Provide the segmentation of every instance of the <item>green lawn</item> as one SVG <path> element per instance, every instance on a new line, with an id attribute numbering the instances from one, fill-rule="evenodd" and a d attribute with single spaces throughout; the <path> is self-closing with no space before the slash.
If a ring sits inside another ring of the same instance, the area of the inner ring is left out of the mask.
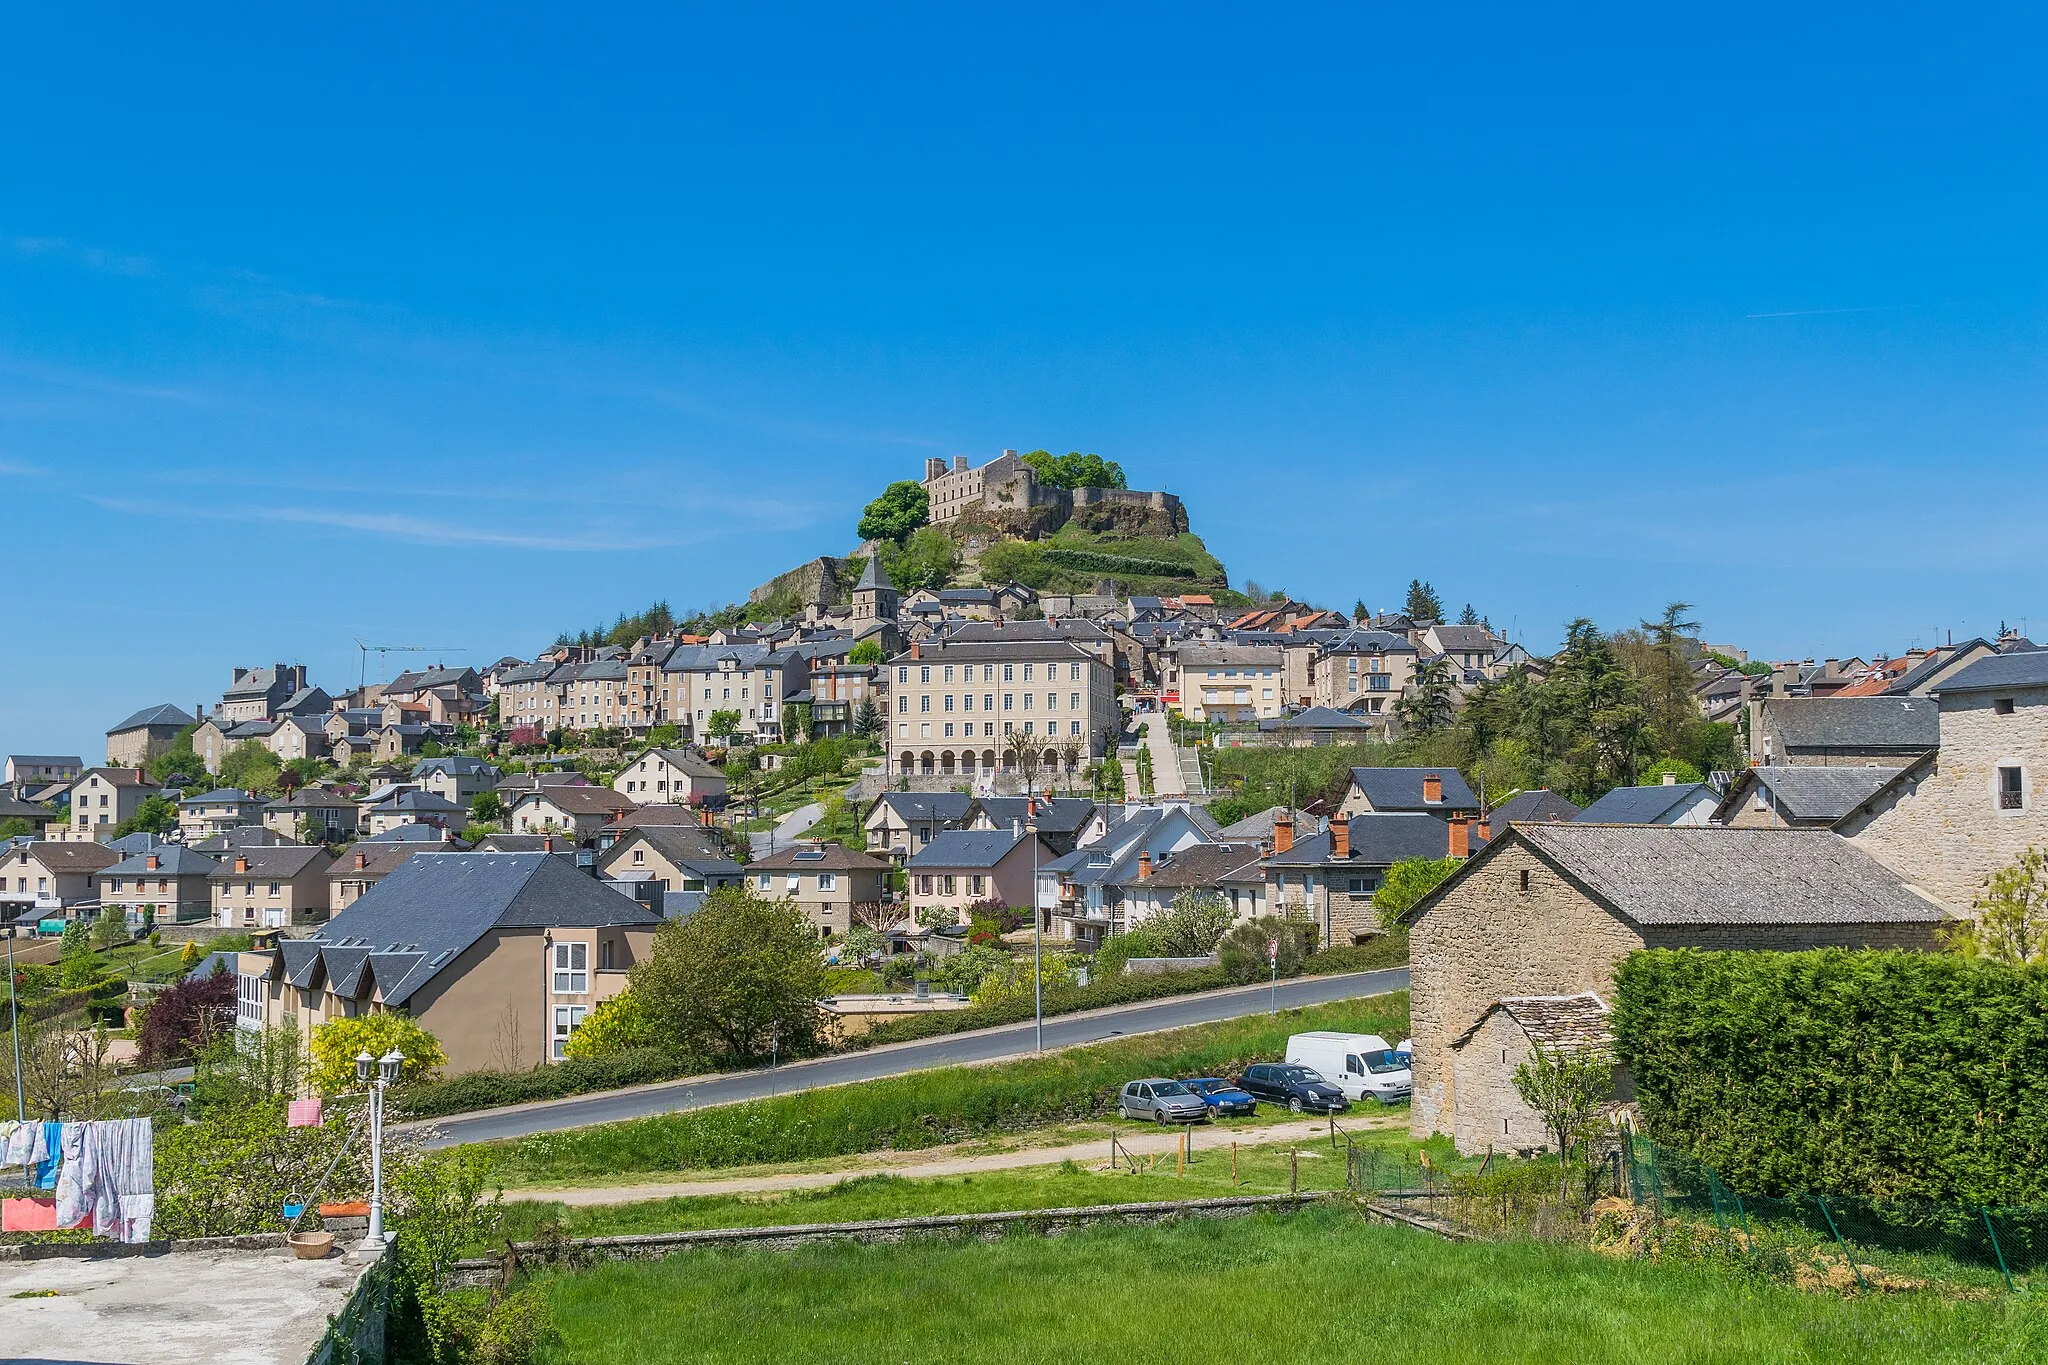
<path id="1" fill-rule="evenodd" d="M 1394 1040 L 1406 1034 L 1408 997 L 1401 993 L 1128 1038 L 1045 1056 L 985 1066 L 943 1068 L 770 1099 L 527 1137 L 495 1148 L 500 1176 L 507 1184 L 527 1186 L 614 1182 L 631 1176 L 796 1161 L 874 1151 L 924 1149 L 995 1133 L 1016 1132 L 1109 1113 L 1116 1088 L 1137 1077 L 1233 1074 L 1249 1061 L 1279 1058 L 1291 1033 L 1322 1029 L 1376 1033 Z"/>
<path id="2" fill-rule="evenodd" d="M 1741 1281 L 1711 1269 L 1619 1261 L 1532 1243 L 1455 1244 L 1403 1229 L 1368 1226 L 1346 1209 L 1317 1209 L 1294 1214 L 1134 1228 L 1095 1228 L 1052 1238 L 1017 1232 L 992 1243 L 925 1241 L 893 1246 L 831 1246 L 792 1252 L 700 1252 L 656 1262 L 613 1263 L 547 1281 L 562 1336 L 548 1362 L 732 1361 L 877 1362 L 1179 1362 L 1185 1360 L 1495 1362 L 2020 1362 L 2048 1356 L 2048 1315 L 2025 1297 L 1960 1302 L 1922 1294 L 1846 1299 Z"/>

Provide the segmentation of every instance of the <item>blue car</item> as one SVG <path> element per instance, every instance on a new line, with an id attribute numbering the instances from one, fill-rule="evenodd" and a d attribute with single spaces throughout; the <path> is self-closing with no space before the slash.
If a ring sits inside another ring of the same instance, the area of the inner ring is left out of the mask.
<path id="1" fill-rule="evenodd" d="M 1254 1096 L 1238 1087 L 1230 1081 L 1222 1078 L 1195 1078 L 1181 1082 L 1185 1087 L 1203 1099 L 1208 1116 L 1212 1120 L 1222 1116 L 1249 1115 L 1256 1112 L 1257 1102 Z"/>

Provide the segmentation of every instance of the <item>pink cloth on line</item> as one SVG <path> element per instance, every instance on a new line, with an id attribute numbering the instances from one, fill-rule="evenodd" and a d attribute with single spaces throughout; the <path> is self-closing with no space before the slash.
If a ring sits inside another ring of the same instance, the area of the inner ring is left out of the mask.
<path id="1" fill-rule="evenodd" d="M 288 1108 L 288 1127 L 319 1127 L 322 1121 L 322 1102 L 319 1097 L 291 1101 Z"/>
<path id="2" fill-rule="evenodd" d="M 54 1196 L 33 1196 L 27 1197 L 0 1199 L 0 1232 L 29 1232 L 56 1230 L 56 1210 Z"/>

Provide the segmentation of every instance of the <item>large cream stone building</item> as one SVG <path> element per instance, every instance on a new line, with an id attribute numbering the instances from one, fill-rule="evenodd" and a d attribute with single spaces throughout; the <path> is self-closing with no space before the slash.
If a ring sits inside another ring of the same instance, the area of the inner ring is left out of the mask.
<path id="1" fill-rule="evenodd" d="M 961 774 L 1010 769 L 1016 765 L 1010 749 L 1013 734 L 1029 737 L 1039 768 L 1072 773 L 1113 746 L 1122 726 L 1114 689 L 1114 664 L 1079 646 L 1060 639 L 954 642 L 941 637 L 918 643 L 885 666 L 889 772 L 904 774 Z"/>

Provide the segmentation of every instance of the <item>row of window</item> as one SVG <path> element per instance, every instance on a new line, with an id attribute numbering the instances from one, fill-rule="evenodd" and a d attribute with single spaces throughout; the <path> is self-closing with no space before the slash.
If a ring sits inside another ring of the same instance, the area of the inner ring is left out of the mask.
<path id="1" fill-rule="evenodd" d="M 1005 692 L 1002 696 L 1002 711 L 1017 709 L 1016 700 L 1021 695 L 1021 710 L 1033 710 L 1035 693 L 1014 694 Z M 966 693 L 958 696 L 958 710 L 975 711 L 976 694 Z M 1048 691 L 1045 695 L 1045 710 L 1060 710 L 1060 694 Z M 947 713 L 956 710 L 956 696 L 950 693 L 941 695 L 941 709 Z M 996 711 L 995 694 L 981 694 L 981 709 L 988 712 Z M 919 696 L 919 712 L 931 713 L 933 698 L 929 693 Z M 1078 710 L 1082 708 L 1082 693 L 1069 693 L 1068 709 Z M 909 697 L 898 695 L 896 708 L 899 714 L 908 710 Z"/>
<path id="2" fill-rule="evenodd" d="M 948 683 L 955 681 L 955 665 L 918 665 L 919 682 L 930 684 L 935 671 L 941 674 L 941 681 Z M 1002 682 L 1016 681 L 1016 670 L 1021 666 L 1013 663 L 1000 664 Z M 1042 677 L 1049 682 L 1058 678 L 1060 665 L 1054 661 L 1043 664 Z M 1073 681 L 1080 681 L 1084 674 L 1082 661 L 1074 661 L 1068 664 L 1068 678 Z M 996 681 L 997 664 L 981 664 L 981 682 Z M 975 665 L 959 665 L 960 681 L 973 681 Z M 1027 662 L 1021 665 L 1023 682 L 1033 681 L 1036 665 Z M 910 683 L 910 666 L 898 666 L 896 682 L 900 684 Z"/>
<path id="3" fill-rule="evenodd" d="M 1058 737 L 1060 721 L 1047 719 L 1043 733 L 1049 737 Z M 1068 723 L 1068 734 L 1077 738 L 1084 733 L 1082 721 L 1074 720 Z M 960 723 L 960 737 L 975 738 L 974 722 Z M 919 738 L 933 738 L 932 722 L 920 722 L 919 727 Z M 997 734 L 994 722 L 982 723 L 981 737 L 992 738 Z M 942 722 L 943 738 L 955 738 L 955 722 Z M 898 722 L 897 738 L 909 739 L 909 722 Z M 1022 723 L 1022 734 L 1036 734 L 1033 721 L 1027 720 Z M 1013 723 L 1007 720 L 1002 723 L 1002 734 L 1013 733 Z"/>
<path id="4" fill-rule="evenodd" d="M 837 890 L 837 873 L 821 872 L 814 874 L 815 888 L 819 893 L 830 893 Z M 802 875 L 794 872 L 784 875 L 784 894 L 792 896 L 797 895 L 801 888 Z M 762 892 L 770 892 L 774 889 L 775 873 L 761 872 L 756 876 L 756 888 Z"/>
<path id="5" fill-rule="evenodd" d="M 988 878 L 983 874 L 973 874 L 964 877 L 950 874 L 920 874 L 916 880 L 916 893 L 922 895 L 936 894 L 950 896 L 958 894 L 962 882 L 966 883 L 968 895 L 979 897 L 985 895 Z"/>

